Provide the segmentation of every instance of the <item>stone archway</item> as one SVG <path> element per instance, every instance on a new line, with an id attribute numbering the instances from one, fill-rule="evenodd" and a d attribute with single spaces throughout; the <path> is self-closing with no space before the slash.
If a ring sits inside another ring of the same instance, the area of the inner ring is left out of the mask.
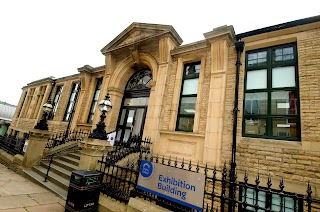
<path id="1" fill-rule="evenodd" d="M 148 69 L 151 71 L 152 79 L 150 83 L 151 84 L 150 99 L 154 89 L 153 89 L 157 78 L 158 70 L 158 64 L 154 57 L 148 54 L 144 53 L 140 53 L 138 59 L 134 60 L 132 56 L 127 57 L 120 62 L 118 62 L 114 70 L 111 74 L 108 81 L 107 91 L 108 91 L 111 97 L 111 100 L 113 104 L 113 108 L 108 114 L 108 119 L 106 120 L 106 124 L 109 129 L 116 129 L 117 124 L 118 122 L 118 118 L 121 114 L 120 113 L 123 102 L 123 98 L 125 93 L 125 89 L 127 84 L 129 80 L 138 70 L 143 69 Z M 148 114 L 145 114 L 145 118 L 148 117 Z M 145 123 L 148 122 L 147 118 Z M 141 68 L 137 70 L 137 67 Z"/>
<path id="2" fill-rule="evenodd" d="M 127 83 L 122 100 L 121 107 L 118 117 L 117 126 L 117 131 L 116 142 L 122 141 L 126 142 L 131 135 L 143 135 L 146 116 L 148 105 L 150 93 L 150 85 L 152 78 L 151 70 L 148 68 L 137 70 L 132 76 L 131 76 Z"/>

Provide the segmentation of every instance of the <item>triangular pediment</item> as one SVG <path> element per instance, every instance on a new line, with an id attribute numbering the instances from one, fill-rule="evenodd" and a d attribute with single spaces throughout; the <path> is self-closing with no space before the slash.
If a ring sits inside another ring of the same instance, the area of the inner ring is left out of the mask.
<path id="1" fill-rule="evenodd" d="M 164 35 L 162 34 L 170 33 L 178 44 L 180 45 L 182 42 L 182 40 L 175 30 L 171 25 L 164 25 L 154 24 L 138 23 L 134 22 L 122 32 L 108 44 L 104 47 L 101 51 L 103 54 L 110 51 L 126 46 L 132 45 L 145 40 L 159 36 Z"/>

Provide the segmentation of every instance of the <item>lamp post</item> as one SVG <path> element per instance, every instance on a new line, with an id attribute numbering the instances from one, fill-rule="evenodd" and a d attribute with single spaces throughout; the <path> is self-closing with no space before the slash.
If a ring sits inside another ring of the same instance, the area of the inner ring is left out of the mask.
<path id="1" fill-rule="evenodd" d="M 50 112 L 52 111 L 53 107 L 51 103 L 51 102 L 50 98 L 42 107 L 42 109 L 44 112 L 42 118 L 38 124 L 37 122 L 37 125 L 33 128 L 37 129 L 42 130 L 48 130 L 47 118 Z"/>
<path id="2" fill-rule="evenodd" d="M 112 102 L 111 104 L 109 93 L 105 96 L 105 97 L 98 105 L 99 110 L 102 112 L 102 113 L 100 117 L 100 121 L 96 125 L 96 129 L 94 129 L 92 133 L 89 136 L 89 138 L 93 138 L 103 140 L 107 140 L 108 138 L 107 134 L 105 130 L 105 123 L 104 121 L 106 117 L 106 113 L 110 111 L 112 108 Z"/>

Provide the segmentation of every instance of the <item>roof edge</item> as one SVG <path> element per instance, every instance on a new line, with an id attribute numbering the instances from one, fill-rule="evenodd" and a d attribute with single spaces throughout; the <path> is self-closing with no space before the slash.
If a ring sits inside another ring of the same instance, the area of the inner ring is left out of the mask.
<path id="1" fill-rule="evenodd" d="M 275 31 L 289 28 L 302 25 L 308 24 L 320 21 L 320 15 L 317 16 L 309 17 L 308 18 L 300 19 L 293 21 L 283 23 L 271 26 L 258 29 L 242 33 L 236 35 L 236 39 L 239 40 L 240 40 L 243 38 L 260 34 L 271 32 Z"/>

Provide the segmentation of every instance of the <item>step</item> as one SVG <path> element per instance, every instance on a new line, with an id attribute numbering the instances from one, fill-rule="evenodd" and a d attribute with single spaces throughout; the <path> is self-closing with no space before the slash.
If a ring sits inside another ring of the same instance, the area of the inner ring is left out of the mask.
<path id="1" fill-rule="evenodd" d="M 26 169 L 25 171 L 24 169 L 24 176 L 29 179 L 38 184 L 51 191 L 59 196 L 65 200 L 66 200 L 68 191 L 60 187 L 49 181 L 45 182 L 44 181 L 44 177 L 30 169 Z"/>
<path id="2" fill-rule="evenodd" d="M 76 165 L 72 164 L 60 159 L 61 158 L 56 158 L 58 159 L 54 159 L 52 163 L 65 169 L 72 172 L 73 171 L 78 169 L 78 165 Z"/>
<path id="3" fill-rule="evenodd" d="M 66 155 L 75 159 L 80 160 L 80 155 L 82 154 L 73 152 L 71 153 L 69 153 Z"/>
<path id="4" fill-rule="evenodd" d="M 53 172 L 64 178 L 69 180 L 72 173 L 72 171 L 65 169 L 64 168 L 52 163 L 50 167 L 50 172 Z M 42 161 L 40 164 L 40 166 L 44 167 L 47 171 L 49 165 L 49 161 Z"/>
<path id="5" fill-rule="evenodd" d="M 79 164 L 79 160 L 69 156 L 60 156 L 59 159 L 63 161 L 67 162 L 76 166 L 80 165 Z"/>
<path id="6" fill-rule="evenodd" d="M 70 179 L 63 178 L 63 177 L 53 172 L 49 171 L 49 172 L 48 176 L 47 181 L 49 181 L 62 188 L 65 190 L 67 190 L 69 185 Z M 42 176 L 43 181 L 44 180 L 46 175 L 47 169 L 41 166 L 35 166 L 31 168 L 33 169 L 31 170 Z"/>

